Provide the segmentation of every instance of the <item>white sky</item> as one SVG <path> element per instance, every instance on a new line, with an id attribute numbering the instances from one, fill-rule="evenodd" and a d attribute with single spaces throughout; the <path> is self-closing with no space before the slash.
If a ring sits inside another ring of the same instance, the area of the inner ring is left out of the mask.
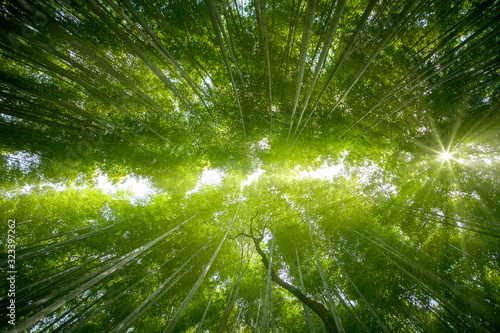
<path id="1" fill-rule="evenodd" d="M 20 169 L 24 174 L 35 168 L 39 165 L 40 161 L 40 155 L 34 154 L 24 151 L 17 151 L 14 153 L 9 153 L 5 154 L 3 153 L 1 154 L 7 157 L 7 165 L 9 169 L 15 168 L 16 167 Z"/>
<path id="2" fill-rule="evenodd" d="M 329 166 L 326 160 L 321 167 L 316 170 L 310 170 L 312 169 L 300 171 L 297 178 L 301 179 L 305 177 L 310 177 L 316 179 L 327 179 L 333 182 L 333 177 L 340 176 L 344 174 L 346 170 L 342 160 L 339 164 Z"/>
<path id="3" fill-rule="evenodd" d="M 111 183 L 107 175 L 102 173 L 100 170 L 94 175 L 93 182 L 95 187 L 109 194 L 114 195 L 123 190 L 127 199 L 133 204 L 146 203 L 149 196 L 156 194 L 158 191 L 151 183 L 148 179 L 140 177 L 130 174 L 123 178 L 115 185 Z M 61 182 L 57 183 L 53 182 L 45 182 L 38 185 L 41 188 L 46 187 L 50 187 L 59 192 L 64 191 L 70 188 L 82 190 L 93 185 L 84 184 L 78 186 L 78 180 L 76 183 L 68 184 Z M 37 187 L 26 183 L 20 190 L 19 192 L 13 191 L 10 193 L 6 193 L 3 195 L 13 196 L 17 193 L 29 193 Z"/>
<path id="4" fill-rule="evenodd" d="M 222 183 L 225 174 L 222 170 L 217 168 L 215 169 L 210 170 L 205 166 L 201 176 L 198 177 L 198 180 L 194 188 L 186 193 L 186 195 L 190 195 L 190 194 L 198 192 L 204 185 L 215 185 L 220 186 Z"/>
<path id="5" fill-rule="evenodd" d="M 117 193 L 119 191 L 125 191 L 131 193 L 132 195 L 130 199 L 134 201 L 138 199 L 145 199 L 147 196 L 155 194 L 157 191 L 151 183 L 146 179 L 140 177 L 136 177 L 130 174 L 122 178 L 115 186 L 110 182 L 107 176 L 101 173 L 99 173 L 94 179 L 97 188 L 101 189 L 106 192 L 113 194 Z"/>
<path id="6" fill-rule="evenodd" d="M 319 157 L 318 161 L 324 161 L 323 165 L 316 169 L 309 168 L 303 169 L 298 165 L 296 176 L 298 180 L 308 177 L 315 179 L 324 179 L 333 182 L 335 177 L 343 177 L 350 178 L 355 174 L 359 182 L 365 184 L 376 183 L 381 193 L 385 195 L 396 194 L 398 189 L 387 180 L 381 177 L 383 171 L 380 166 L 369 161 L 365 161 L 364 165 L 355 167 L 349 167 L 344 164 L 345 157 L 350 153 L 344 150 L 338 158 L 334 159 L 330 157 Z M 119 183 L 113 186 L 106 175 L 99 171 L 94 178 L 94 184 L 99 188 L 109 193 L 114 194 L 120 191 L 125 191 L 132 202 L 144 199 L 158 192 L 146 178 L 141 178 L 131 174 L 121 179 Z M 470 144 L 459 147 L 457 152 L 450 152 L 459 156 L 451 158 L 454 162 L 471 166 L 491 167 L 500 163 L 500 156 L 486 146 L 477 144 Z M 25 173 L 37 168 L 40 162 L 40 156 L 24 151 L 17 151 L 13 153 L 2 153 L 7 159 L 7 168 L 16 168 Z M 186 193 L 189 195 L 197 192 L 205 185 L 221 185 L 226 173 L 221 169 L 209 169 L 205 167 L 194 188 Z M 241 189 L 259 179 L 261 175 L 266 171 L 262 169 L 263 163 L 255 156 L 251 155 L 254 172 L 248 176 L 241 184 Z M 251 144 L 250 150 L 254 153 L 266 153 L 271 149 L 268 137 L 264 138 L 258 142 Z M 69 186 L 76 188 L 85 188 L 74 184 L 68 185 L 61 183 L 46 183 L 39 184 L 43 187 L 51 187 L 58 191 L 63 191 Z M 22 193 L 29 193 L 35 187 L 30 184 L 26 184 L 18 190 Z"/>
<path id="7" fill-rule="evenodd" d="M 248 176 L 246 180 L 241 184 L 241 189 L 242 189 L 246 186 L 257 180 L 265 171 L 263 170 L 259 167 L 255 172 Z"/>
<path id="8" fill-rule="evenodd" d="M 306 177 L 310 177 L 316 179 L 324 179 L 333 182 L 334 177 L 344 177 L 349 179 L 353 176 L 357 176 L 357 181 L 363 184 L 368 185 L 372 183 L 378 184 L 378 188 L 377 191 L 387 197 L 394 194 L 397 194 L 397 188 L 388 181 L 382 178 L 383 171 L 380 166 L 370 161 L 366 160 L 362 166 L 352 167 L 347 167 L 344 163 L 345 157 L 350 153 L 347 151 L 343 151 L 339 159 L 335 160 L 328 157 L 322 166 L 315 170 L 310 169 L 299 171 L 297 178 L 302 179 Z M 321 161 L 321 157 L 319 157 L 317 161 Z"/>
<path id="9" fill-rule="evenodd" d="M 324 164 L 319 168 L 315 170 L 308 168 L 308 170 L 304 170 L 298 173 L 298 178 L 301 179 L 305 177 L 310 177 L 316 179 L 327 179 L 332 182 L 335 176 L 346 176 L 347 171 L 344 162 L 345 157 L 349 154 L 348 150 L 341 153 L 341 158 L 334 162 L 331 158 L 326 158 Z M 318 161 L 321 161 L 321 157 L 322 156 L 318 157 Z"/>

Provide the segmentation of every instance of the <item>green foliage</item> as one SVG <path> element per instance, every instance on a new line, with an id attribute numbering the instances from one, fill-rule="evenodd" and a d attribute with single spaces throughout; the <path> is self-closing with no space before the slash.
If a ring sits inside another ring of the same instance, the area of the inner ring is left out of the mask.
<path id="1" fill-rule="evenodd" d="M 374 332 L 500 331 L 500 205 L 499 148 L 500 26 L 498 1 L 347 1 L 329 50 L 326 39 L 337 3 L 330 1 L 219 1 L 209 10 L 210 1 L 102 0 L 34 1 L 0 2 L 0 222 L 3 272 L 11 271 L 7 261 L 9 219 L 16 223 L 16 325 L 41 314 L 31 332 L 111 332 L 147 300 L 147 309 L 123 328 L 139 332 L 162 332 L 197 281 L 233 219 L 234 224 L 218 256 L 177 325 L 176 332 L 196 332 L 213 290 L 214 294 L 201 330 L 215 332 L 241 274 L 237 301 L 227 321 L 226 331 L 253 332 L 260 329 L 267 273 L 253 240 L 262 237 L 259 245 L 268 256 L 274 229 L 273 269 L 281 279 L 299 288 L 297 253 L 300 259 L 306 297 L 328 307 L 328 300 L 309 237 L 310 226 L 317 253 L 346 332 L 361 332 L 363 324 Z M 273 283 L 270 330 L 274 332 L 307 332 L 302 301 Z M 178 230 L 142 253 L 145 246 L 186 221 Z M 149 188 L 143 195 L 126 185 L 131 179 Z M 315 3 L 314 20 L 309 32 L 305 14 Z M 99 276 L 100 280 L 73 297 L 71 293 Z M 5 308 L 9 301 L 4 280 L 0 303 Z M 311 311 L 315 330 L 321 330 L 322 318 Z M 317 68 L 323 48 L 328 49 L 325 64 Z M 138 257 L 122 267 L 118 264 L 139 252 Z M 302 49 L 302 37 L 310 33 L 309 43 Z M 339 297 L 353 310 L 345 309 Z M 0 330 L 14 329 L 10 323 Z"/>

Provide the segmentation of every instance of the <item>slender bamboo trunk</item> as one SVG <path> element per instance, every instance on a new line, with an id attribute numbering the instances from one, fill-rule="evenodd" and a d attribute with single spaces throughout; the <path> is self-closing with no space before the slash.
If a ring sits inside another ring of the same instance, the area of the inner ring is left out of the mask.
<path id="1" fill-rule="evenodd" d="M 82 304 L 80 303 L 73 305 L 59 316 L 54 319 L 51 323 L 47 324 L 46 325 L 42 330 L 38 331 L 39 333 L 43 333 L 47 331 L 49 329 L 51 329 L 51 333 L 54 333 L 60 331 L 61 327 L 63 327 L 68 323 L 66 322 L 58 324 L 60 325 L 56 328 L 52 327 L 59 322 L 65 317 L 69 315 L 71 312 L 72 314 L 74 310 Z"/>
<path id="2" fill-rule="evenodd" d="M 445 48 L 449 43 L 460 31 L 457 32 L 450 35 L 446 38 L 423 59 L 413 70 L 409 72 L 392 87 L 374 106 L 338 137 L 338 139 L 350 130 L 362 120 L 376 109 L 383 103 L 391 97 L 396 96 L 396 93 L 404 89 L 406 94 L 412 91 L 423 82 L 425 82 L 435 75 L 440 73 L 453 64 L 465 56 L 477 47 L 491 38 L 499 32 L 490 34 L 469 48 L 464 53 L 456 55 L 456 53 L 463 45 L 468 45 L 487 27 L 500 18 L 498 15 L 496 18 L 484 25 L 472 35 L 462 42 L 447 54 L 452 55 L 452 59 L 442 65 L 441 63 L 443 59 L 439 59 L 435 64 L 415 78 L 403 86 L 400 85 L 420 68 L 425 65 L 432 56 L 437 55 L 439 51 Z M 421 80 L 411 88 L 408 86 L 418 80 L 419 78 Z"/>
<path id="3" fill-rule="evenodd" d="M 401 270 L 415 282 L 421 285 L 435 297 L 444 305 L 450 309 L 455 313 L 458 314 L 473 326 L 475 330 L 481 332 L 485 333 L 489 331 L 483 327 L 477 322 L 455 306 L 450 303 L 443 295 L 437 292 L 423 282 L 401 266 L 397 264 L 394 260 L 388 258 L 390 262 L 391 262 L 397 267 Z"/>
<path id="4" fill-rule="evenodd" d="M 217 16 L 217 20 L 225 42 L 227 46 L 234 64 L 241 82 L 242 87 L 245 95 L 247 95 L 246 87 L 234 50 L 235 50 L 232 34 L 231 23 L 227 14 L 226 5 L 224 0 L 222 2 L 223 15 L 226 23 L 227 29 L 227 35 L 225 29 L 220 16 L 221 15 Z"/>
<path id="5" fill-rule="evenodd" d="M 60 107 L 75 113 L 87 119 L 91 119 L 97 125 L 100 130 L 105 132 L 108 131 L 116 135 L 135 146 L 144 151 L 149 155 L 152 155 L 136 142 L 129 138 L 121 134 L 114 129 L 109 127 L 110 126 L 121 129 L 125 132 L 137 135 L 137 134 L 123 127 L 105 119 L 96 116 L 84 111 L 61 100 L 54 96 L 53 92 L 48 93 L 44 89 L 40 89 L 32 85 L 28 87 L 25 83 L 10 77 L 8 81 L 11 84 L 41 99 L 54 105 L 54 107 Z M 3 80 L 3 74 L 0 70 L 0 79 Z M 70 96 L 60 98 L 70 98 Z"/>
<path id="6" fill-rule="evenodd" d="M 18 303 L 19 312 L 30 311 L 59 296 L 79 285 L 89 280 L 93 277 L 117 262 L 116 259 L 107 261 L 105 260 L 83 270 L 79 270 L 71 271 L 67 274 L 55 280 L 51 281 L 52 282 L 36 289 L 16 299 L 16 303 Z M 96 270 L 93 270 L 103 262 L 105 266 Z M 88 272 L 92 270 L 89 274 Z"/>
<path id="7" fill-rule="evenodd" d="M 51 281 L 51 284 L 57 284 L 55 283 L 59 280 L 54 280 L 58 277 L 63 276 L 75 270 L 78 270 L 79 268 L 83 268 L 89 264 L 97 260 L 98 259 L 92 258 L 88 260 L 87 261 L 75 266 L 73 266 L 60 272 L 54 274 L 50 276 L 26 286 L 23 287 L 18 290 L 16 290 L 16 293 L 20 294 L 26 290 L 30 290 L 41 284 L 45 282 Z M 2 296 L 1 298 L 0 296 L 0 300 L 1 302 L 7 296 Z"/>
<path id="8" fill-rule="evenodd" d="M 295 135 L 295 139 L 290 150 L 297 141 L 302 131 L 306 128 L 309 121 L 316 110 L 318 106 L 320 101 L 326 92 L 341 65 L 344 63 L 347 57 L 351 50 L 355 47 L 355 43 L 359 38 L 363 27 L 366 23 L 375 6 L 379 0 L 370 0 L 370 1 L 357 25 L 355 30 L 351 36 L 348 43 L 339 58 L 336 62 L 334 68 L 330 74 L 328 80 L 316 101 L 303 126 L 299 133 Z"/>
<path id="9" fill-rule="evenodd" d="M 351 82 L 345 91 L 342 95 L 337 101 L 335 105 L 332 110 L 328 114 L 328 116 L 335 111 L 338 105 L 342 102 L 352 89 L 357 82 L 380 52 L 384 49 L 387 44 L 395 35 L 400 26 L 403 21 L 413 8 L 417 1 L 415 0 L 409 0 L 401 12 L 386 33 L 376 49 L 371 53 L 370 57 L 366 60 L 364 64 L 351 81 Z"/>
<path id="10" fill-rule="evenodd" d="M 214 0 L 205 0 L 205 1 L 216 37 L 223 57 L 235 95 L 239 110 L 242 123 L 243 133 L 244 139 L 246 142 L 246 132 L 244 123 L 242 110 L 239 96 L 232 72 L 227 55 L 224 44 L 221 34 L 221 30 L 219 28 L 219 20 L 220 20 Z"/>
<path id="11" fill-rule="evenodd" d="M 260 289 L 259 300 L 258 310 L 257 313 L 255 323 L 255 327 L 253 332 L 256 333 L 257 333 L 259 321 L 259 317 L 260 311 L 262 300 L 262 289 Z"/>
<path id="12" fill-rule="evenodd" d="M 67 232 L 62 233 L 52 236 L 44 238 L 28 243 L 22 245 L 17 247 L 21 250 L 22 248 L 23 250 L 27 249 L 29 250 L 28 246 L 47 241 L 53 239 L 62 237 L 66 235 L 73 234 L 77 233 L 84 230 L 100 226 L 103 226 L 103 223 L 99 224 L 93 225 L 87 227 L 75 229 Z M 39 244 L 38 246 L 34 246 L 35 248 L 40 246 Z M 53 244 L 49 244 L 47 245 L 51 245 Z"/>
<path id="13" fill-rule="evenodd" d="M 226 329 L 229 318 L 235 305 L 239 295 L 239 292 L 242 275 L 243 272 L 238 273 L 238 274 L 237 280 L 234 286 L 234 293 L 232 289 L 232 292 L 227 305 L 219 321 L 219 324 L 216 333 L 223 333 Z"/>
<path id="14" fill-rule="evenodd" d="M 154 16 L 161 26 L 163 31 L 164 31 L 175 41 L 177 45 L 188 58 L 191 63 L 198 73 L 200 77 L 210 79 L 217 90 L 219 89 L 217 83 L 213 80 L 209 72 L 196 60 L 191 51 L 184 46 L 184 42 L 179 39 L 173 30 L 170 26 L 161 12 L 150 1 L 140 0 L 139 2 L 148 10 L 153 13 Z M 207 88 L 213 95 L 211 87 L 207 86 Z"/>
<path id="15" fill-rule="evenodd" d="M 296 5 L 291 8 L 292 12 L 291 19 L 289 26 L 288 38 L 287 39 L 287 44 L 283 61 L 285 65 L 285 77 L 288 78 L 288 70 L 289 64 L 288 60 L 290 56 L 290 49 L 293 48 L 294 41 L 295 37 L 295 31 L 298 20 L 299 15 L 298 14 L 300 11 L 302 0 L 298 0 Z M 296 6 L 296 11 L 295 9 Z"/>
<path id="16" fill-rule="evenodd" d="M 144 126 L 150 131 L 159 137 L 163 140 L 168 141 L 161 135 L 147 124 L 123 107 L 122 104 L 106 94 L 102 93 L 98 86 L 93 84 L 89 83 L 75 74 L 54 63 L 43 58 L 38 58 L 38 60 L 34 59 L 32 60 L 41 64 L 41 66 L 46 68 L 60 76 L 65 77 L 72 81 L 73 81 L 94 94 L 100 98 L 104 101 L 114 106 L 115 108 L 131 117 L 133 119 L 140 123 Z M 103 80 L 99 80 L 102 85 L 110 85 L 108 81 Z"/>
<path id="17" fill-rule="evenodd" d="M 99 229 L 71 239 L 69 240 L 59 242 L 34 251 L 23 254 L 17 255 L 17 260 L 21 260 L 29 258 L 42 253 L 45 253 L 52 250 L 71 243 L 92 237 L 98 236 L 119 225 L 125 222 L 143 215 L 147 213 L 143 213 L 124 220 L 117 222 L 105 227 Z M 2 262 L 0 265 L 4 264 Z"/>
<path id="18" fill-rule="evenodd" d="M 261 39 L 262 44 L 265 57 L 265 63 L 268 80 L 269 102 L 270 126 L 270 132 L 272 136 L 272 91 L 271 74 L 271 70 L 267 32 L 267 27 L 265 9 L 265 0 L 256 0 L 255 6 L 257 14 L 259 24 Z"/>
<path id="19" fill-rule="evenodd" d="M 233 327 L 232 333 L 235 333 L 239 322 L 239 319 L 243 310 L 243 305 L 242 307 L 241 305 L 240 310 L 236 319 L 235 323 Z"/>
<path id="20" fill-rule="evenodd" d="M 211 266 L 215 260 L 236 218 L 239 205 L 235 212 L 233 219 L 229 226 L 220 243 L 210 260 L 205 267 L 197 281 L 176 312 L 174 316 L 165 329 L 162 333 L 171 333 L 175 328 L 182 315 L 191 301 L 194 295 L 199 288 L 201 284 L 208 272 Z"/>
<path id="21" fill-rule="evenodd" d="M 302 44 L 301 48 L 298 73 L 296 87 L 294 103 L 292 109 L 292 113 L 290 121 L 290 125 L 287 138 L 288 139 L 290 135 L 294 120 L 294 118 L 297 107 L 301 89 L 302 88 L 303 78 L 308 49 L 309 42 L 312 29 L 312 25 L 314 20 L 314 14 L 317 2 L 317 0 L 308 0 L 307 10 L 306 14 L 303 34 L 302 39 Z"/>
<path id="22" fill-rule="evenodd" d="M 142 31 L 125 13 L 110 0 L 105 1 L 126 20 L 141 36 L 163 56 L 180 74 L 186 81 L 198 97 L 203 101 L 203 98 L 199 89 L 197 85 L 189 76 L 180 66 L 162 42 L 155 32 L 151 29 L 147 23 L 142 17 L 135 9 L 130 3 L 129 0 L 121 0 L 121 2 L 138 22 L 139 22 L 142 28 L 146 30 L 149 35 L 151 36 L 152 40 L 147 37 Z M 207 95 L 207 97 L 211 97 Z"/>
<path id="23" fill-rule="evenodd" d="M 130 326 L 141 316 L 153 305 L 160 299 L 164 296 L 166 292 L 170 290 L 173 286 L 177 284 L 177 282 L 181 279 L 195 267 L 195 264 L 194 264 L 188 268 L 169 285 L 165 288 L 158 294 L 147 304 L 138 312 L 134 315 L 126 325 Z"/>
<path id="24" fill-rule="evenodd" d="M 43 58 L 33 58 L 31 53 L 25 50 L 29 50 L 30 49 L 24 46 L 19 46 L 19 52 L 24 51 L 27 58 L 31 58 L 32 62 L 43 68 L 46 68 L 58 75 L 69 79 L 76 82 L 85 88 L 90 90 L 94 93 L 113 105 L 123 112 L 128 113 L 128 112 L 106 95 L 101 94 L 98 89 L 90 85 L 66 70 Z M 87 118 L 95 119 L 99 125 L 104 131 L 109 131 L 142 150 L 149 155 L 152 156 L 150 152 L 136 142 L 123 135 L 111 128 L 99 124 L 105 122 L 115 127 L 124 128 L 118 125 L 102 119 L 61 101 L 50 97 L 52 93 L 46 94 L 36 89 L 36 87 L 25 88 L 30 94 L 34 93 L 42 99 L 56 103 L 57 106 L 62 106 L 66 109 L 70 110 Z"/>
<path id="25" fill-rule="evenodd" d="M 339 23 L 344 9 L 346 4 L 347 0 L 338 0 L 336 6 L 335 11 L 333 15 L 331 24 L 326 36 L 323 48 L 317 63 L 313 77 L 309 85 L 309 87 L 299 119 L 296 126 L 295 133 L 296 134 L 301 122 L 303 115 L 308 104 L 310 98 L 313 91 L 320 72 L 324 64 L 329 51 Z"/>
<path id="26" fill-rule="evenodd" d="M 247 33 L 245 26 L 241 18 L 242 17 L 239 11 L 238 5 L 236 2 L 234 5 L 235 8 L 237 13 L 237 20 L 234 15 L 230 4 L 230 0 L 225 0 L 225 6 L 223 7 L 226 7 L 230 17 L 232 18 L 233 24 L 236 29 L 236 36 L 238 36 L 240 48 L 243 49 L 245 48 L 243 41 L 244 38 Z M 248 73 L 250 72 L 250 68 L 248 63 L 248 59 L 245 57 L 242 58 L 243 62 L 247 72 Z M 239 30 L 238 27 L 238 23 L 239 25 Z M 231 37 L 231 32 L 230 35 Z M 233 48 L 234 50 L 234 45 Z"/>
<path id="27" fill-rule="evenodd" d="M 115 333 L 123 332 L 129 328 L 137 319 L 169 290 L 177 281 L 194 267 L 194 265 L 187 270 L 178 278 L 171 284 L 166 289 L 165 286 L 173 279 L 174 279 L 177 274 L 181 272 L 184 267 L 192 260 L 193 260 L 200 251 L 205 248 L 211 240 L 197 252 L 192 256 L 179 268 L 175 272 L 156 288 L 154 292 L 152 293 L 137 307 L 119 324 L 110 332 Z"/>
<path id="28" fill-rule="evenodd" d="M 337 289 L 336 286 L 331 286 L 333 285 L 329 284 L 330 290 L 332 290 L 343 306 L 350 315 L 358 324 L 361 329 L 365 332 L 369 333 L 370 329 L 361 321 L 355 312 L 347 303 Z"/>
<path id="29" fill-rule="evenodd" d="M 308 307 L 304 304 L 303 303 L 303 307 L 306 318 L 307 324 L 308 324 L 309 332 L 313 333 L 316 331 L 315 330 L 310 313 L 310 311 Z M 301 290 L 303 292 L 305 292 L 305 288 L 304 285 L 301 271 L 301 267 L 298 252 L 296 247 L 297 266 L 298 266 L 299 275 Z"/>
<path id="30" fill-rule="evenodd" d="M 85 300 L 79 303 L 78 303 L 76 307 L 80 307 L 81 306 L 85 303 L 89 302 L 91 303 L 85 306 L 82 310 L 77 313 L 72 312 L 73 316 L 70 320 L 67 320 L 56 328 L 57 329 L 52 330 L 51 333 L 64 332 L 68 332 L 74 323 L 79 321 L 79 319 L 87 315 L 90 310 L 97 304 L 100 298 L 100 297 L 95 295 L 95 292 L 93 297 L 97 298 L 91 302 L 90 300 L 90 299 Z M 62 315 L 61 315 L 57 317 L 59 318 L 63 318 L 66 316 Z"/>
<path id="31" fill-rule="evenodd" d="M 67 332 L 70 333 L 78 330 L 86 323 L 104 311 L 108 307 L 113 304 L 126 294 L 133 290 L 137 286 L 150 276 L 157 273 L 163 266 L 170 262 L 173 258 L 185 249 L 182 249 L 167 260 L 161 265 L 157 268 L 141 278 L 109 300 L 105 302 L 101 305 L 92 313 L 81 320 Z M 210 241 L 209 241 L 199 250 L 192 256 L 193 258 L 203 249 L 208 245 Z M 180 269 L 173 274 L 176 275 L 185 265 L 182 265 Z M 191 260 L 190 258 L 186 264 Z"/>
<path id="32" fill-rule="evenodd" d="M 108 80 L 102 78 L 72 58 L 65 55 L 54 48 L 32 40 L 31 43 L 36 45 L 51 55 L 56 59 L 62 59 L 68 63 L 68 64 L 77 69 L 84 74 L 83 79 L 93 78 L 96 82 L 96 84 L 87 83 L 91 86 L 105 86 L 117 92 L 126 99 L 130 99 L 139 105 L 149 108 L 153 105 L 157 109 L 164 113 L 167 113 L 140 90 L 123 75 L 124 74 L 119 73 L 106 62 L 97 55 L 93 54 L 91 50 L 87 51 L 88 54 L 93 55 L 92 58 L 98 60 L 98 64 L 102 65 L 104 70 L 108 71 L 109 75 L 113 76 L 128 88 L 141 96 L 145 101 L 141 100 L 115 85 L 111 84 Z M 147 128 L 151 130 L 149 126 L 143 122 L 140 118 L 135 117 L 131 114 L 127 113 L 137 121 L 142 124 Z M 153 132 L 163 140 L 169 141 L 154 131 Z M 81 45 L 78 41 L 76 45 Z"/>
<path id="33" fill-rule="evenodd" d="M 89 4 L 91 8 L 111 29 L 144 63 L 172 92 L 180 101 L 183 104 L 191 111 L 202 125 L 207 129 L 210 134 L 222 148 L 223 148 L 218 139 L 210 128 L 202 119 L 194 106 L 181 90 L 179 90 L 171 81 L 140 48 L 110 19 L 96 3 L 95 0 L 89 0 Z"/>
<path id="34" fill-rule="evenodd" d="M 343 326 L 336 307 L 332 297 L 330 289 L 322 268 L 320 260 L 315 247 L 311 229 L 310 225 L 308 225 L 311 242 L 315 256 L 317 267 L 321 277 L 327 296 L 331 311 L 335 320 L 336 326 L 339 333 L 345 333 Z"/>
<path id="35" fill-rule="evenodd" d="M 309 59 L 313 59 L 308 65 L 306 71 L 306 78 L 310 74 L 313 69 L 313 64 L 315 69 L 317 67 L 316 66 L 314 62 L 314 59 L 316 59 L 321 46 L 321 45 L 325 43 L 323 42 L 325 34 L 327 34 L 327 30 L 329 31 L 331 27 L 331 23 L 329 28 L 328 17 L 329 19 L 332 14 L 334 10 L 335 5 L 339 3 L 340 2 L 333 2 L 332 0 L 330 7 L 328 11 L 329 12 L 325 14 L 322 12 L 314 16 L 321 17 L 325 17 L 327 22 L 325 22 L 325 24 L 322 28 L 316 44 L 316 46 L 312 55 Z"/>
<path id="36" fill-rule="evenodd" d="M 334 256 L 333 257 L 338 265 L 340 270 L 342 273 L 349 281 L 355 290 L 361 298 L 368 308 L 370 312 L 376 320 L 383 332 L 386 333 L 390 332 L 390 331 L 385 324 L 377 314 L 374 309 L 372 305 L 369 303 L 353 281 L 342 267 L 338 259 Z"/>
<path id="37" fill-rule="evenodd" d="M 7 332 L 10 333 L 18 333 L 25 330 L 46 316 L 55 311 L 82 293 L 95 285 L 119 269 L 125 266 L 138 256 L 164 239 L 170 234 L 178 229 L 193 218 L 194 216 L 181 223 L 166 233 L 145 245 L 135 250 L 120 258 L 120 261 L 91 280 L 85 283 L 57 301 L 19 324 L 13 329 Z"/>
<path id="38" fill-rule="evenodd" d="M 456 77 L 471 75 L 466 68 L 458 68 L 458 69 L 444 77 L 435 83 L 431 85 L 426 87 L 422 94 L 429 92 L 433 89 Z M 421 94 L 419 94 L 403 102 L 392 112 L 388 115 L 384 117 L 378 122 L 363 133 L 362 136 L 366 135 L 370 131 L 402 109 L 404 107 L 413 101 L 419 98 Z M 420 83 L 409 89 L 410 92 L 417 87 Z M 498 28 L 496 33 L 500 32 L 500 28 Z M 430 75 L 433 76 L 438 73 L 435 73 Z M 478 70 L 474 67 L 474 71 Z"/>
<path id="39" fill-rule="evenodd" d="M 214 294 L 217 286 L 217 281 L 214 282 L 214 287 L 210 297 L 207 305 L 204 312 L 201 320 L 199 324 L 197 329 L 197 333 L 199 333 L 203 324 L 205 318 L 212 300 Z"/>
<path id="40" fill-rule="evenodd" d="M 246 89 L 244 80 L 239 67 L 238 62 L 234 53 L 234 49 L 232 41 L 232 37 L 228 38 L 223 24 L 220 16 L 217 10 L 216 6 L 212 8 L 215 10 L 216 15 L 215 17 L 217 21 L 220 31 L 222 34 L 223 39 L 229 51 L 230 56 L 234 64 L 237 73 L 240 79 L 242 87 L 246 96 Z M 226 17 L 226 24 L 228 27 L 229 33 L 229 35 L 231 31 L 230 28 L 229 21 Z M 222 1 L 223 9 L 224 11 L 224 4 Z"/>
<path id="41" fill-rule="evenodd" d="M 25 119 L 40 124 L 65 130 L 69 132 L 73 132 L 78 134 L 83 133 L 81 129 L 71 126 L 66 125 L 53 120 L 49 120 L 45 118 L 34 115 L 35 111 L 24 111 L 12 109 L 4 106 L 2 109 L 2 113 L 22 119 Z"/>
<path id="42" fill-rule="evenodd" d="M 209 114 L 217 128 L 217 125 L 209 107 L 205 102 L 204 97 L 201 93 L 198 86 L 180 66 L 168 50 L 148 25 L 129 3 L 128 0 L 123 0 L 122 2 L 133 15 L 140 23 L 142 28 L 146 30 L 153 40 L 150 39 L 119 7 L 110 0 L 105 0 L 109 5 L 125 19 L 127 23 L 133 27 L 155 50 L 175 68 L 188 84 L 195 94 L 200 100 Z M 210 127 L 195 108 L 192 109 L 196 114 L 199 121 L 210 131 L 212 131 Z M 207 94 L 205 97 L 209 97 Z"/>
<path id="43" fill-rule="evenodd" d="M 140 89 L 123 74 L 114 69 L 110 64 L 92 50 L 86 46 L 69 34 L 63 29 L 56 25 L 54 25 L 54 31 L 67 41 L 80 52 L 81 52 L 99 65 L 104 70 L 138 95 L 151 105 L 158 111 L 166 116 L 182 130 L 192 138 L 192 135 L 174 118 L 145 93 Z"/>
<path id="44" fill-rule="evenodd" d="M 235 285 L 234 283 L 231 287 L 230 293 L 228 299 L 227 298 L 227 303 L 229 303 L 231 299 L 232 295 Z"/>
<path id="45" fill-rule="evenodd" d="M 270 249 L 269 258 L 269 262 L 267 268 L 268 273 L 267 276 L 266 291 L 265 295 L 263 311 L 263 315 L 261 327 L 261 333 L 267 333 L 269 330 L 269 304 L 272 291 L 272 279 L 271 275 L 272 271 L 272 256 L 273 252 L 275 235 L 275 231 L 274 230 L 272 237 L 271 245 Z"/>
<path id="46" fill-rule="evenodd" d="M 483 303 L 477 301 L 465 293 L 464 291 L 460 290 L 448 281 L 441 278 L 434 273 L 410 258 L 394 247 L 388 244 L 382 239 L 373 233 L 369 233 L 369 236 L 363 234 L 349 227 L 353 231 L 394 256 L 400 263 L 403 263 L 415 270 L 421 275 L 437 285 L 439 285 L 450 292 L 453 298 L 465 305 L 468 310 L 473 314 L 488 321 L 493 325 L 500 325 L 500 319 L 492 312 L 490 308 Z"/>

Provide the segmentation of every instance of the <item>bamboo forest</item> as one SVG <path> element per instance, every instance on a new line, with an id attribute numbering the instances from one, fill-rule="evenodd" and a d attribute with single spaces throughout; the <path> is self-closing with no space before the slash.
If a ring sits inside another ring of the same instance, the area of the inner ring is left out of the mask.
<path id="1" fill-rule="evenodd" d="M 201 332 L 500 332 L 500 0 L 0 0 L 0 245 L 1 249 L 0 332 Z"/>

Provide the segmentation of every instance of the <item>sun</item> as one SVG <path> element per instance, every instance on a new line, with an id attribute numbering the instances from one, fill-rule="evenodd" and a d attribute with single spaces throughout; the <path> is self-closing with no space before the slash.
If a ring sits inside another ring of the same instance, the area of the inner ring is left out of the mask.
<path id="1" fill-rule="evenodd" d="M 448 151 L 444 151 L 440 153 L 439 152 L 440 158 L 443 162 L 448 162 L 451 158 L 452 160 L 453 154 Z"/>

